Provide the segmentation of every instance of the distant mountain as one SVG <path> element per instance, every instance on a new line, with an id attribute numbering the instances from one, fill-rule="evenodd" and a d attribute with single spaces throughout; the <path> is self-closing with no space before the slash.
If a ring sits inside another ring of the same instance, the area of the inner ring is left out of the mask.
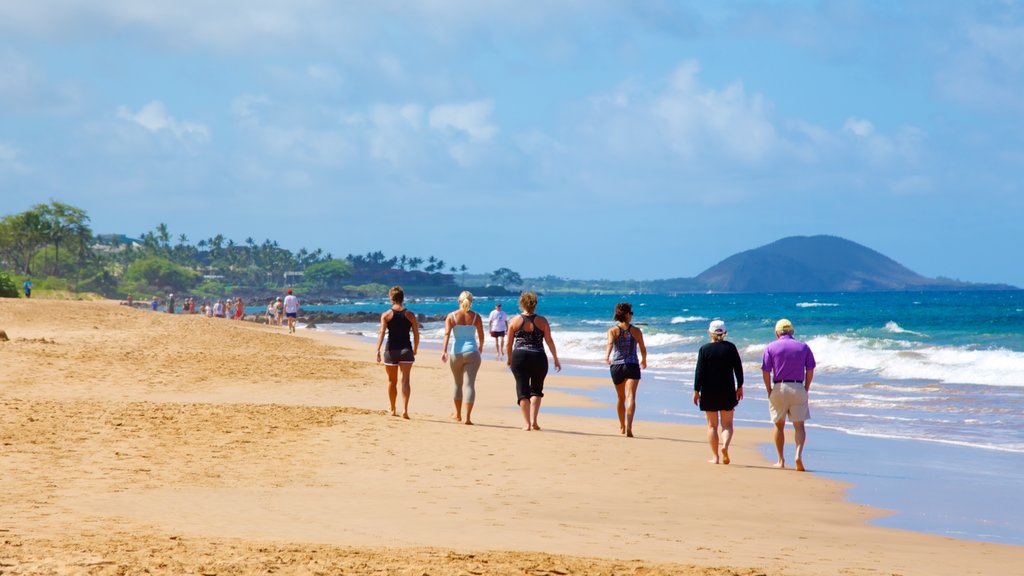
<path id="1" fill-rule="evenodd" d="M 709 268 L 693 279 L 694 283 L 706 290 L 728 292 L 826 292 L 1015 289 L 1007 285 L 977 284 L 947 279 L 931 279 L 920 275 L 878 252 L 851 241 L 834 236 L 821 235 L 787 237 L 767 245 L 736 254 Z"/>

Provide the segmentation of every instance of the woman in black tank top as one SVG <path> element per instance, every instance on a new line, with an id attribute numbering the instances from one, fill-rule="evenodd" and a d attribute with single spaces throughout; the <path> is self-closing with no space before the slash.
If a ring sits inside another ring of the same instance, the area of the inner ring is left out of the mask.
<path id="1" fill-rule="evenodd" d="M 508 326 L 508 337 L 506 341 L 506 352 L 507 364 L 512 371 L 516 381 L 517 398 L 524 420 L 524 431 L 540 430 L 537 420 L 543 394 L 543 385 L 548 369 L 547 355 L 544 350 L 545 343 L 550 352 L 557 372 L 561 368 L 547 319 L 534 313 L 537 305 L 537 295 L 532 292 L 523 292 L 518 302 L 523 313 L 511 319 Z"/>
<path id="2" fill-rule="evenodd" d="M 408 404 L 411 391 L 410 374 L 419 342 L 418 324 L 415 315 L 403 306 L 404 292 L 400 286 L 393 286 L 388 293 L 393 306 L 381 315 L 377 344 L 376 360 L 378 364 L 382 361 L 381 349 L 387 333 L 387 346 L 383 356 L 383 360 L 388 379 L 388 392 L 390 407 L 389 414 L 393 416 L 397 415 L 396 403 L 398 392 L 398 376 L 401 372 L 402 380 L 403 418 L 408 419 Z"/>

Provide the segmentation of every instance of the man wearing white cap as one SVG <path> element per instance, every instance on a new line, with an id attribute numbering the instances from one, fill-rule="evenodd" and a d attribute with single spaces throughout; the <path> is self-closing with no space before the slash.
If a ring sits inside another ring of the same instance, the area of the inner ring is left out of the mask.
<path id="1" fill-rule="evenodd" d="M 706 435 L 714 457 L 709 462 L 715 464 L 730 464 L 729 447 L 733 434 L 734 409 L 743 396 L 743 388 L 744 379 L 741 359 L 735 344 L 725 340 L 727 330 L 723 320 L 715 320 L 710 323 L 708 330 L 711 341 L 699 349 L 695 372 L 693 402 L 705 413 L 708 427 Z M 720 458 L 719 453 L 719 424 L 721 424 L 721 437 L 723 441 Z"/>
<path id="2" fill-rule="evenodd" d="M 763 380 L 768 393 L 770 414 L 775 425 L 774 440 L 778 456 L 776 467 L 785 468 L 784 451 L 785 436 L 784 430 L 787 415 L 793 423 L 796 448 L 795 457 L 795 466 L 798 471 L 804 471 L 802 454 L 806 438 L 804 421 L 810 418 L 808 402 L 808 394 L 816 364 L 812 351 L 806 344 L 793 338 L 794 331 L 791 321 L 780 318 L 775 327 L 776 340 L 767 345 L 763 357 L 762 366 Z"/>

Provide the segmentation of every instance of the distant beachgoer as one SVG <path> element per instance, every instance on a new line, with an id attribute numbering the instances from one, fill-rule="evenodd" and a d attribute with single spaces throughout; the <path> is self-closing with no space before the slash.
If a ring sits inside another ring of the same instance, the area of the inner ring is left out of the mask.
<path id="1" fill-rule="evenodd" d="M 130 307 L 134 306 L 133 305 L 134 299 L 133 301 L 133 296 L 130 292 L 127 295 L 127 305 Z"/>
<path id="2" fill-rule="evenodd" d="M 275 322 L 277 326 L 282 326 L 283 316 L 284 318 L 283 306 L 283 302 L 281 297 L 277 297 L 274 306 L 274 316 Z"/>
<path id="3" fill-rule="evenodd" d="M 31 298 L 31 293 L 33 284 L 30 278 L 26 278 L 23 284 L 23 291 L 26 298 Z"/>
<path id="4" fill-rule="evenodd" d="M 802 456 L 806 435 L 804 421 L 810 418 L 808 395 L 816 363 L 810 347 L 806 344 L 793 338 L 794 330 L 791 321 L 781 318 L 775 325 L 776 340 L 768 344 L 764 352 L 762 363 L 763 380 L 768 393 L 770 414 L 775 426 L 774 433 L 774 441 L 778 457 L 776 467 L 785 468 L 784 451 L 784 429 L 787 415 L 793 423 L 796 448 L 795 457 L 795 466 L 798 471 L 805 471 Z"/>
<path id="5" fill-rule="evenodd" d="M 475 400 L 475 380 L 481 364 L 481 352 L 485 342 L 481 316 L 471 310 L 473 296 L 469 291 L 464 291 L 458 297 L 459 309 L 449 314 L 445 321 L 445 334 L 443 343 L 441 360 L 450 364 L 454 379 L 454 412 L 451 417 L 457 421 L 462 421 L 462 408 L 465 407 L 465 424 L 472 425 L 471 414 Z M 454 337 L 450 356 L 448 345 L 453 333 Z M 465 394 L 462 393 L 465 384 Z"/>
<path id="6" fill-rule="evenodd" d="M 276 300 L 272 300 L 267 304 L 266 315 L 266 322 L 268 326 L 274 325 L 273 324 L 276 312 Z"/>
<path id="7" fill-rule="evenodd" d="M 551 353 L 556 371 L 560 371 L 561 367 L 551 333 L 551 327 L 546 318 L 535 314 L 537 303 L 537 295 L 533 292 L 522 292 L 519 301 L 521 313 L 511 319 L 508 325 L 509 338 L 506 343 L 507 364 L 510 368 L 516 380 L 517 399 L 524 421 L 524 431 L 540 430 L 537 420 L 543 396 L 543 386 L 548 370 L 548 361 L 544 346 L 546 344 Z"/>
<path id="8" fill-rule="evenodd" d="M 173 293 L 168 295 L 168 299 L 167 303 L 166 312 L 173 314 L 175 311 L 175 297 Z"/>
<path id="9" fill-rule="evenodd" d="M 214 317 L 221 318 L 225 318 L 225 305 L 224 300 L 218 299 L 212 308 L 212 313 Z"/>
<path id="10" fill-rule="evenodd" d="M 158 299 L 154 296 L 151 300 L 150 305 L 150 309 L 155 312 L 158 311 L 159 305 Z"/>
<path id="11" fill-rule="evenodd" d="M 226 302 L 225 315 L 226 319 L 232 320 L 234 317 L 235 304 L 233 300 L 229 298 Z"/>
<path id="12" fill-rule="evenodd" d="M 630 323 L 633 317 L 631 304 L 626 302 L 616 303 L 614 315 L 617 325 L 609 329 L 606 350 L 606 361 L 610 366 L 610 373 L 617 395 L 617 413 L 620 425 L 620 432 L 628 437 L 633 437 L 632 427 L 636 405 L 635 401 L 637 388 L 641 379 L 641 368 L 646 369 L 646 358 L 647 354 L 641 330 Z M 637 347 L 640 351 L 640 357 L 637 356 Z"/>
<path id="13" fill-rule="evenodd" d="M 714 458 L 708 461 L 715 464 L 730 464 L 729 448 L 733 435 L 734 408 L 743 397 L 744 377 L 741 358 L 735 344 L 725 340 L 728 331 L 723 320 L 715 320 L 710 323 L 708 330 L 711 341 L 699 349 L 697 358 L 694 382 L 693 402 L 705 413 L 707 424 L 707 438 Z M 719 451 L 719 424 L 721 428 L 722 445 L 720 458 Z"/>
<path id="14" fill-rule="evenodd" d="M 236 298 L 234 320 L 240 320 L 244 318 L 245 308 L 244 302 L 242 298 Z"/>
<path id="15" fill-rule="evenodd" d="M 488 330 L 491 336 L 495 339 L 496 353 L 496 357 L 500 360 L 503 355 L 504 343 L 507 327 L 507 315 L 503 312 L 501 302 L 495 303 L 495 309 L 490 312 L 488 320 Z"/>
<path id="16" fill-rule="evenodd" d="M 388 379 L 388 393 L 390 405 L 389 415 L 397 415 L 396 409 L 398 376 L 401 371 L 403 405 L 402 418 L 408 419 L 408 404 L 411 391 L 410 374 L 419 345 L 419 328 L 415 314 L 404 307 L 404 290 L 399 286 L 394 286 L 388 291 L 392 307 L 381 315 L 377 344 L 376 360 L 378 364 L 383 360 Z M 381 348 L 387 334 L 387 345 L 382 357 Z"/>
<path id="17" fill-rule="evenodd" d="M 295 325 L 299 308 L 299 299 L 293 294 L 293 290 L 289 288 L 283 302 L 283 307 L 287 320 L 289 334 L 295 332 Z"/>

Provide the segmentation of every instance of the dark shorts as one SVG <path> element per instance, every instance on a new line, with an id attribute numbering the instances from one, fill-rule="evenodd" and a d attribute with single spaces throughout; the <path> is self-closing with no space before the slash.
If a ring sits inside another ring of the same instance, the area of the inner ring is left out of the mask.
<path id="1" fill-rule="evenodd" d="M 505 331 L 491 331 L 490 334 L 492 337 L 496 338 L 500 337 L 504 337 L 506 333 Z"/>
<path id="2" fill-rule="evenodd" d="M 297 317 L 297 313 L 293 312 L 289 312 L 291 313 L 286 313 L 286 316 L 289 318 L 295 318 Z"/>
<path id="3" fill-rule="evenodd" d="M 517 349 L 512 352 L 510 367 L 516 382 L 517 402 L 534 397 L 543 397 L 543 386 L 548 370 L 548 361 L 546 353 L 542 351 L 533 351 Z"/>
<path id="4" fill-rule="evenodd" d="M 402 364 L 409 364 L 414 363 L 415 358 L 411 348 L 403 348 L 394 350 L 388 349 L 385 350 L 383 356 L 383 364 L 392 366 Z"/>
<path id="5" fill-rule="evenodd" d="M 641 369 L 639 364 L 618 364 L 610 366 L 610 373 L 614 385 L 621 385 L 626 379 L 641 380 Z"/>

